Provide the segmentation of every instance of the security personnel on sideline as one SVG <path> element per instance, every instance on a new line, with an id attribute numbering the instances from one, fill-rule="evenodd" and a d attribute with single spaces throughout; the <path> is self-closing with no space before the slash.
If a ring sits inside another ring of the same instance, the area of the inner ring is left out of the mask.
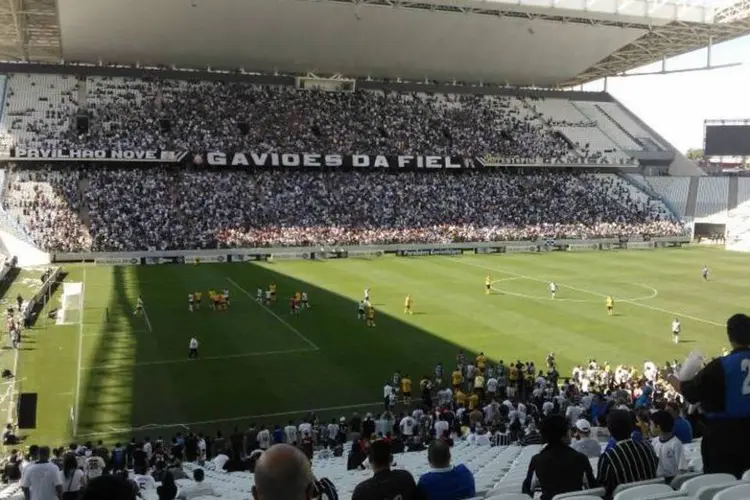
<path id="1" fill-rule="evenodd" d="M 711 361 L 692 378 L 680 381 L 675 377 L 670 377 L 670 382 L 692 404 L 700 403 L 708 419 L 701 447 L 704 469 L 704 473 L 728 473 L 740 478 L 743 473 L 750 468 L 750 390 L 750 317 L 743 314 L 734 314 L 727 322 L 727 334 L 732 350 L 729 354 Z"/>

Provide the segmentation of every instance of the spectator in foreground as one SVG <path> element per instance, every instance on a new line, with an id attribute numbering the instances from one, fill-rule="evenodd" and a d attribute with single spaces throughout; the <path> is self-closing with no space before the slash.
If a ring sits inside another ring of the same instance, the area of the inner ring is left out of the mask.
<path id="1" fill-rule="evenodd" d="M 169 471 L 166 471 L 163 476 L 162 481 L 160 486 L 156 489 L 159 500 L 174 500 L 177 494 L 177 488 L 173 474 Z"/>
<path id="2" fill-rule="evenodd" d="M 591 427 L 589 422 L 584 419 L 578 419 L 575 423 L 576 440 L 571 443 L 571 447 L 575 450 L 583 454 L 589 458 L 598 458 L 601 454 L 601 445 L 598 440 L 591 437 Z"/>
<path id="3" fill-rule="evenodd" d="M 652 432 L 655 436 L 651 442 L 658 459 L 657 476 L 665 478 L 668 483 L 680 472 L 684 454 L 683 445 L 681 441 L 673 432 L 675 421 L 670 413 L 666 411 L 658 411 L 651 416 L 652 428 Z"/>
<path id="4" fill-rule="evenodd" d="M 567 418 L 561 415 L 554 414 L 543 421 L 541 431 L 543 442 L 547 444 L 530 462 L 526 477 L 522 485 L 522 492 L 532 496 L 532 480 L 535 473 L 542 488 L 541 500 L 551 500 L 555 495 L 577 491 L 584 489 L 583 479 L 585 475 L 589 487 L 593 487 L 596 483 L 590 463 L 586 456 L 570 447 L 570 436 Z"/>
<path id="5" fill-rule="evenodd" d="M 197 468 L 193 473 L 194 484 L 188 485 L 181 488 L 176 498 L 183 500 L 190 500 L 197 497 L 204 496 L 213 496 L 217 497 L 222 496 L 215 492 L 214 488 L 209 484 L 204 483 L 205 474 L 203 469 Z"/>
<path id="6" fill-rule="evenodd" d="M 612 437 L 615 441 L 615 445 L 604 452 L 599 459 L 598 468 L 598 483 L 606 489 L 607 499 L 611 497 L 617 485 L 656 478 L 658 460 L 650 444 L 642 441 L 635 441 L 630 437 L 633 430 L 633 419 L 630 412 L 626 410 L 611 410 L 607 417 L 607 427 Z"/>
<path id="7" fill-rule="evenodd" d="M 135 500 L 136 496 L 127 480 L 119 475 L 105 475 L 91 480 L 81 496 L 81 500 Z"/>
<path id="8" fill-rule="evenodd" d="M 430 445 L 428 449 L 428 459 L 431 470 L 420 477 L 418 488 L 421 495 L 430 500 L 457 500 L 475 497 L 476 492 L 474 476 L 464 464 L 451 466 L 451 458 L 450 447 L 445 441 L 435 440 Z"/>
<path id="9" fill-rule="evenodd" d="M 693 433 L 691 424 L 686 419 L 682 417 L 680 406 L 676 401 L 669 401 L 666 406 L 666 410 L 671 416 L 673 418 L 674 424 L 672 433 L 684 444 L 689 444 L 693 439 Z"/>
<path id="10" fill-rule="evenodd" d="M 22 473 L 21 486 L 26 500 L 48 500 L 56 498 L 62 498 L 62 484 L 58 467 L 50 462 L 50 447 L 44 446 L 39 448 L 39 457 L 37 461 L 28 465 Z"/>
<path id="11" fill-rule="evenodd" d="M 418 498 L 416 483 L 412 475 L 406 470 L 391 470 L 392 457 L 391 446 L 386 440 L 380 439 L 371 443 L 369 453 L 369 462 L 374 473 L 373 477 L 358 484 L 353 492 L 352 500 L 378 500 L 399 498 L 403 500 L 412 500 Z"/>
<path id="12" fill-rule="evenodd" d="M 74 455 L 69 454 L 65 456 L 62 471 L 59 472 L 62 485 L 62 500 L 74 500 L 78 499 L 81 491 L 85 484 L 84 472 L 78 466 L 76 458 Z"/>
<path id="13" fill-rule="evenodd" d="M 325 478 L 317 482 L 311 472 L 311 464 L 299 449 L 287 444 L 279 444 L 271 447 L 260 456 L 255 467 L 254 477 L 255 481 L 252 491 L 254 500 L 310 500 L 314 499 L 327 500 L 339 500 L 336 490 L 331 481 Z"/>
<path id="14" fill-rule="evenodd" d="M 679 378 L 672 376 L 667 381 L 692 404 L 700 403 L 708 419 L 704 432 L 701 451 L 705 473 L 728 473 L 740 478 L 743 473 L 750 468 L 750 455 L 747 450 L 750 449 L 750 388 L 748 382 L 750 363 L 750 317 L 744 314 L 734 314 L 727 322 L 727 334 L 732 351 L 725 356 L 714 359 L 696 373 L 688 373 L 688 364 L 699 368 L 701 360 L 691 355 L 685 363 Z"/>

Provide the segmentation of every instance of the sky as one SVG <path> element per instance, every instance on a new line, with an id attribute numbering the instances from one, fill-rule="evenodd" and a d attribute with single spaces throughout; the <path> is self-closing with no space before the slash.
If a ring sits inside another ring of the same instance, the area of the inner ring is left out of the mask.
<path id="1" fill-rule="evenodd" d="M 711 55 L 712 65 L 743 63 L 739 66 L 729 68 L 673 74 L 608 78 L 607 91 L 683 153 L 692 148 L 703 149 L 703 120 L 712 119 L 750 119 L 750 35 L 714 46 Z M 667 61 L 667 70 L 683 69 L 706 66 L 707 50 L 705 49 L 672 59 Z M 638 72 L 661 71 L 661 62 L 632 71 Z M 603 80 L 584 85 L 584 90 L 603 90 Z"/>

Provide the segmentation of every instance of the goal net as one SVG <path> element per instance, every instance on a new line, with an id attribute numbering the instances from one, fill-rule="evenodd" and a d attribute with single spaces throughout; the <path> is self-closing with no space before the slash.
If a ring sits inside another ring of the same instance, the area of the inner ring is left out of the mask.
<path id="1" fill-rule="evenodd" d="M 83 284 L 80 282 L 73 282 L 71 283 L 63 283 L 63 293 L 61 299 L 61 306 L 57 314 L 56 322 L 58 325 L 77 324 L 82 321 L 83 305 Z"/>

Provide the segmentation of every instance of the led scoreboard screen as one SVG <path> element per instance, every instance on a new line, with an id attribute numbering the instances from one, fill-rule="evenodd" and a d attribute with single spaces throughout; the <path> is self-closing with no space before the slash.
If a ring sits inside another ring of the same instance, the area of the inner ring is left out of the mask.
<path id="1" fill-rule="evenodd" d="M 705 149 L 704 154 L 707 156 L 750 156 L 750 124 L 745 124 L 741 125 L 707 125 L 705 128 Z"/>

